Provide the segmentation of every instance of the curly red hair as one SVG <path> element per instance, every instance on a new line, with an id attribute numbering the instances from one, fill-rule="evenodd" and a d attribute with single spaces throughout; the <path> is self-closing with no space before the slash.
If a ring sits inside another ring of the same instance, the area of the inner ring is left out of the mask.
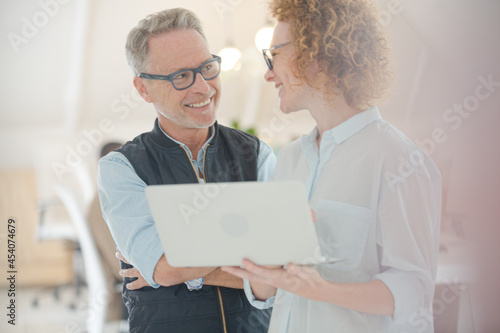
<path id="1" fill-rule="evenodd" d="M 362 110 L 373 105 L 374 101 L 383 96 L 389 87 L 391 79 L 391 74 L 389 67 L 387 42 L 381 25 L 378 20 L 377 9 L 371 0 L 272 0 L 270 7 L 271 15 L 278 20 L 289 23 L 297 57 L 292 62 L 292 70 L 294 74 L 312 86 L 322 90 L 328 95 L 333 94 L 334 87 L 341 90 L 349 106 Z M 313 79 L 307 78 L 306 71 L 316 59 L 321 69 Z"/>

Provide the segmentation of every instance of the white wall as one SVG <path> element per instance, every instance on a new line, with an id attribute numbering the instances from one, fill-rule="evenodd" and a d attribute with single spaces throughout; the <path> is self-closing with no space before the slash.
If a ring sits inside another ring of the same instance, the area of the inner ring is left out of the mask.
<path id="1" fill-rule="evenodd" d="M 23 0 L 0 3 L 1 32 L 0 49 L 3 78 L 1 85 L 2 96 L 0 112 L 0 168 L 33 167 L 42 142 L 60 142 L 60 148 L 53 152 L 52 162 L 64 164 L 73 151 L 80 152 L 82 162 L 94 167 L 97 156 L 97 149 L 101 142 L 112 139 L 125 140 L 151 128 L 154 116 L 151 106 L 137 98 L 131 83 L 132 77 L 124 58 L 124 44 L 128 30 L 147 14 L 169 7 L 183 6 L 195 11 L 203 21 L 212 52 L 217 53 L 230 36 L 244 54 L 241 71 L 223 74 L 223 97 L 219 113 L 219 121 L 227 125 L 234 120 L 240 121 L 243 127 L 255 126 L 263 136 L 278 147 L 312 128 L 314 124 L 306 111 L 287 119 L 280 115 L 274 86 L 262 80 L 266 67 L 258 50 L 253 46 L 255 33 L 264 25 L 266 17 L 266 1 L 192 0 L 147 1 L 89 0 Z M 498 87 L 479 103 L 477 110 L 460 115 L 449 111 L 456 104 L 471 102 L 481 78 L 500 82 L 500 49 L 498 41 L 499 24 L 496 17 L 500 8 L 499 1 L 445 0 L 381 0 L 377 3 L 384 11 L 382 21 L 387 27 L 392 38 L 395 75 L 395 83 L 392 95 L 381 107 L 383 116 L 398 126 L 411 138 L 422 144 L 442 168 L 447 181 L 454 178 L 454 186 L 465 186 L 465 179 L 474 179 L 470 166 L 453 160 L 464 160 L 480 146 L 489 152 L 475 158 L 481 166 L 485 155 L 496 166 L 493 142 L 499 142 L 493 126 L 498 123 Z M 464 205 L 456 204 L 469 198 L 457 189 L 453 205 L 458 209 Z M 13 47 L 12 32 L 25 39 L 18 45 Z M 26 30 L 26 21 L 38 24 L 37 31 Z"/>

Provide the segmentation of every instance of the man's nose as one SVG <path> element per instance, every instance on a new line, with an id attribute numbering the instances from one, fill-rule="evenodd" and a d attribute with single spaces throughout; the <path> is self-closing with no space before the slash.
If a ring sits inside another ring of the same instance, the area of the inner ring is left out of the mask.
<path id="1" fill-rule="evenodd" d="M 210 91 L 210 86 L 207 81 L 201 74 L 202 73 L 197 73 L 195 77 L 195 81 L 191 89 L 195 90 L 196 92 L 207 93 Z"/>

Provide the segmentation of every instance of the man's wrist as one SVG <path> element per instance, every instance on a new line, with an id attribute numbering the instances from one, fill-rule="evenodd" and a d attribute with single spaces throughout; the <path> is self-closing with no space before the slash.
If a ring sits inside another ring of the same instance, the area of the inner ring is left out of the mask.
<path id="1" fill-rule="evenodd" d="M 197 290 L 200 290 L 203 286 L 204 281 L 204 277 L 202 277 L 200 278 L 186 281 L 185 283 L 189 291 Z"/>

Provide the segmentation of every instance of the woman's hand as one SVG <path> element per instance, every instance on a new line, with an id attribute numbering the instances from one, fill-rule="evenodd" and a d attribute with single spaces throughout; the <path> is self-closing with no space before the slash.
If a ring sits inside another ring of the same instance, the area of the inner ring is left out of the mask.
<path id="1" fill-rule="evenodd" d="M 290 264 L 285 269 L 280 266 L 273 267 L 265 266 L 260 266 L 255 264 L 249 260 L 245 259 L 242 262 L 243 268 L 233 267 L 223 267 L 222 270 L 253 282 L 266 284 L 274 288 L 279 288 L 293 293 L 297 295 L 311 299 L 316 299 L 321 292 L 322 286 L 325 282 L 317 271 L 313 267 Z"/>

